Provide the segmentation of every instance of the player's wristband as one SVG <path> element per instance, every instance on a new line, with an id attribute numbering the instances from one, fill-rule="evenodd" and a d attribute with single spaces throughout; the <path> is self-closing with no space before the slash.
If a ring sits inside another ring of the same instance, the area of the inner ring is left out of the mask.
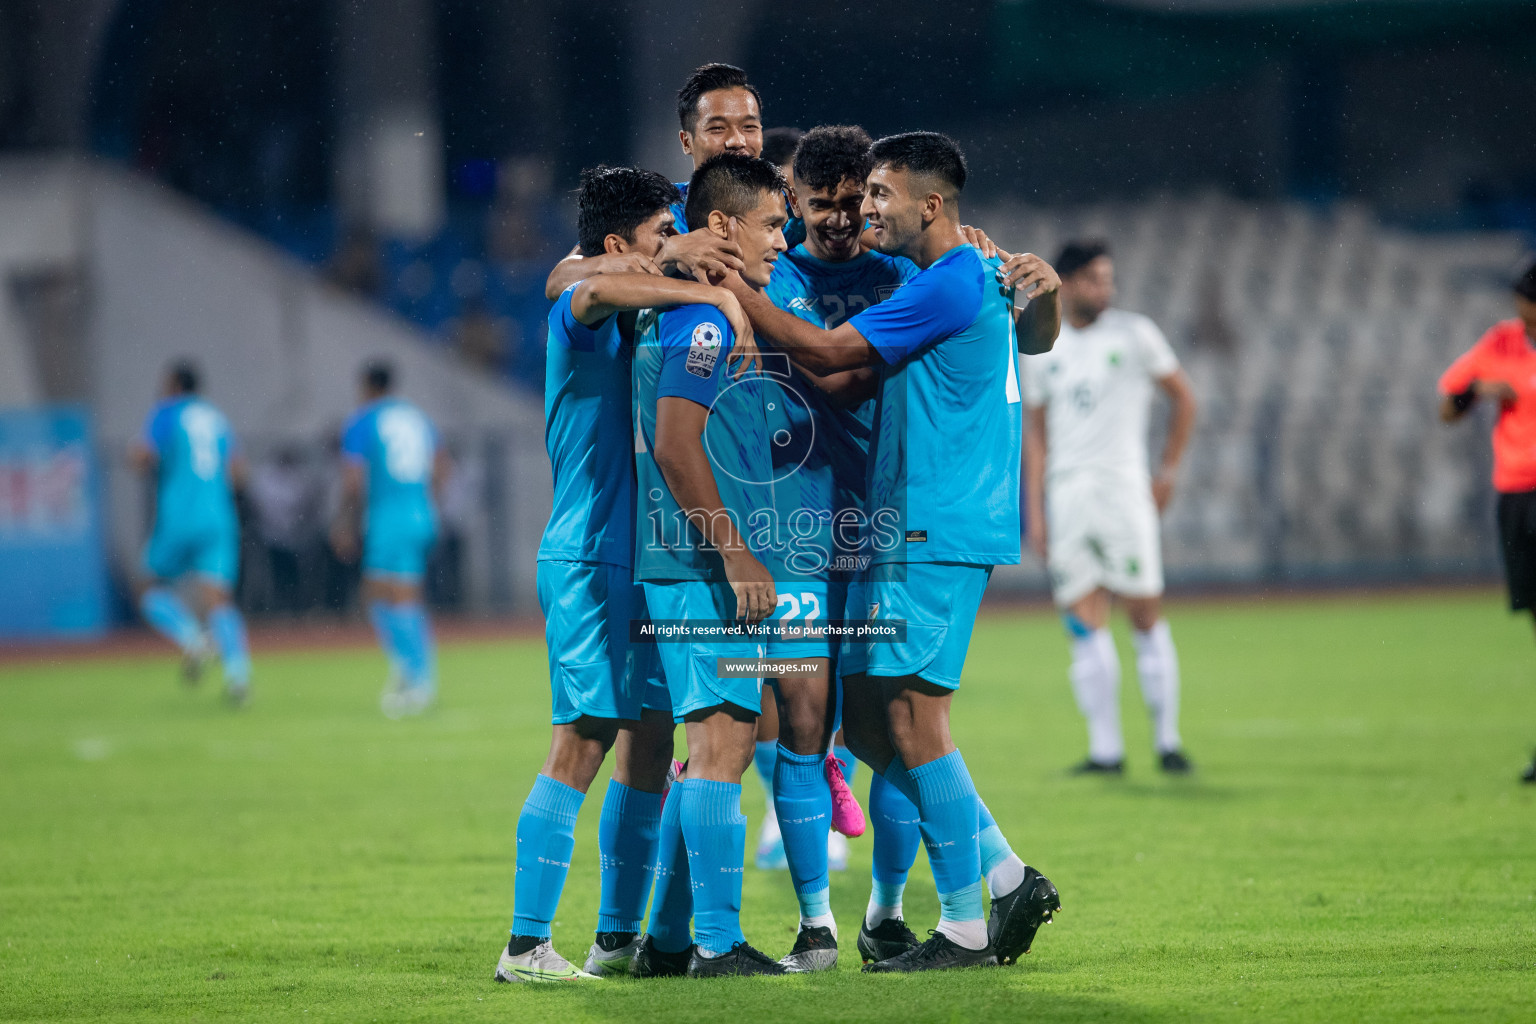
<path id="1" fill-rule="evenodd" d="M 1458 414 L 1464 413 L 1476 402 L 1476 394 L 1475 383 L 1459 393 L 1450 396 L 1453 409 Z"/>

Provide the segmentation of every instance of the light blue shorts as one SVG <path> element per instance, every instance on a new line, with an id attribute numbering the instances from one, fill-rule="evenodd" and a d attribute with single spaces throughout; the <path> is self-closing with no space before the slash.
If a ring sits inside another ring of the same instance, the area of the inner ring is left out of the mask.
<path id="1" fill-rule="evenodd" d="M 363 548 L 362 570 L 365 575 L 396 577 L 412 581 L 420 580 L 425 574 L 428 555 L 436 537 L 435 525 L 426 523 L 376 528 L 370 526 L 365 532 Z"/>
<path id="2" fill-rule="evenodd" d="M 803 628 L 842 619 L 847 588 L 847 583 L 803 579 L 777 583 L 778 604 L 770 620 L 781 626 L 795 625 Z M 769 658 L 831 658 L 838 647 L 837 642 L 825 637 L 813 640 L 785 640 L 770 637 L 767 643 L 767 653 Z"/>
<path id="3" fill-rule="evenodd" d="M 239 537 L 237 528 L 231 526 L 193 531 L 181 531 L 157 528 L 146 545 L 143 554 L 143 565 L 146 572 L 155 579 L 171 581 L 192 573 L 201 576 L 232 590 L 238 574 Z"/>
<path id="4" fill-rule="evenodd" d="M 867 574 L 861 573 L 857 578 L 847 583 L 844 601 L 844 619 L 851 621 L 863 621 L 872 618 L 868 595 Z M 865 673 L 867 669 L 867 643 L 844 639 L 838 649 L 837 672 L 839 677 Z"/>
<path id="5" fill-rule="evenodd" d="M 904 643 L 871 643 L 866 646 L 867 674 L 882 677 L 917 676 L 933 684 L 950 689 L 958 688 L 976 616 L 993 567 L 984 564 L 916 563 L 885 563 L 872 567 L 868 586 L 869 618 L 905 620 L 907 624 Z"/>
<path id="6" fill-rule="evenodd" d="M 670 701 L 657 664 L 654 644 L 630 644 L 631 621 L 646 618 L 644 595 L 628 568 L 605 563 L 562 561 L 537 562 L 537 591 L 545 618 L 551 693 L 551 721 L 555 724 L 570 723 L 583 716 L 607 719 L 639 720 L 642 708 L 670 710 Z"/>
<path id="7" fill-rule="evenodd" d="M 661 639 L 655 645 L 671 699 L 674 717 L 678 722 L 694 711 L 727 703 L 761 714 L 762 677 L 719 678 L 718 659 L 751 659 L 765 657 L 765 645 L 752 639 L 700 642 Z M 682 621 L 731 622 L 735 613 L 735 596 L 729 585 L 699 581 L 675 581 L 658 583 L 644 582 L 645 599 L 652 621 Z"/>

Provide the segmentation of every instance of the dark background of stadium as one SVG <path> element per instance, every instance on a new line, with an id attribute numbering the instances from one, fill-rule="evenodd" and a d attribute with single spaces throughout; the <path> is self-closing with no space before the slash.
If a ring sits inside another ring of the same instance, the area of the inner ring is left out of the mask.
<path id="1" fill-rule="evenodd" d="M 1211 185 L 1244 197 L 1364 197 L 1394 216 L 1420 224 L 1536 227 L 1536 8 L 1515 2 L 1104 2 L 939 4 L 894 0 L 876 6 L 786 2 L 563 3 L 528 0 L 263 0 L 0 0 L 0 149 L 86 149 L 145 171 L 302 251 L 317 251 L 333 195 L 335 145 L 351 97 L 369 89 L 420 91 L 441 121 L 442 155 L 456 204 L 483 202 L 494 185 L 495 163 L 511 155 L 545 158 L 564 188 L 586 163 L 640 160 L 676 132 L 665 103 L 687 66 L 714 56 L 744 65 L 765 93 L 769 125 L 859 119 L 875 134 L 919 127 L 949 131 L 968 143 L 978 191 L 1057 202 Z M 364 18 L 389 22 L 419 45 L 395 47 L 383 32 L 360 40 L 347 25 Z M 378 61 L 348 59 L 358 46 L 371 49 Z"/>

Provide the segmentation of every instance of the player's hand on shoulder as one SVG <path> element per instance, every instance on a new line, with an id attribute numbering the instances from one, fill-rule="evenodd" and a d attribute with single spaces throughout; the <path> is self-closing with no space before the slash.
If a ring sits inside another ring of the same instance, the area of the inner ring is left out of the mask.
<path id="1" fill-rule="evenodd" d="M 739 244 L 718 237 L 707 231 L 702 230 L 670 236 L 663 245 L 658 261 L 665 272 L 673 270 L 707 284 L 720 284 L 729 271 L 739 271 L 745 269 Z"/>
<path id="2" fill-rule="evenodd" d="M 961 225 L 960 229 L 969 244 L 978 249 L 984 258 L 992 258 L 998 256 L 1006 256 L 989 237 L 985 232 L 978 228 L 968 225 Z"/>
<path id="3" fill-rule="evenodd" d="M 736 617 L 750 623 L 760 622 L 773 612 L 777 604 L 777 596 L 773 576 L 760 561 L 748 551 L 743 548 L 735 551 L 722 551 L 726 575 L 736 598 Z"/>
<path id="4" fill-rule="evenodd" d="M 1040 257 L 1032 253 L 1022 253 L 1010 256 L 1004 253 L 1005 261 L 997 270 L 998 279 L 1005 288 L 1013 288 L 1026 299 L 1033 300 L 1055 292 L 1060 288 L 1060 279 L 1053 267 Z"/>

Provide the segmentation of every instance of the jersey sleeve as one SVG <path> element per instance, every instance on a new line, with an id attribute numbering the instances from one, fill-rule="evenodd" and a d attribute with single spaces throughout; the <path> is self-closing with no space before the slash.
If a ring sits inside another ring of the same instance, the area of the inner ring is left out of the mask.
<path id="1" fill-rule="evenodd" d="M 549 313 L 548 321 L 552 337 L 561 345 L 569 350 L 589 352 L 596 350 L 596 341 L 601 321 L 596 325 L 588 326 L 575 318 L 572 307 L 574 292 L 581 282 L 569 286 L 559 297 Z"/>
<path id="2" fill-rule="evenodd" d="M 341 448 L 343 456 L 355 462 L 365 462 L 369 452 L 369 433 L 370 417 L 366 414 L 357 414 L 343 428 Z"/>
<path id="3" fill-rule="evenodd" d="M 923 351 L 970 325 L 979 313 L 984 293 L 984 264 L 962 253 L 917 274 L 889 298 L 855 315 L 849 322 L 868 341 L 887 364 L 894 364 Z"/>
<path id="4" fill-rule="evenodd" d="M 1438 390 L 1443 395 L 1455 395 L 1466 391 L 1483 372 L 1487 351 L 1491 344 L 1494 331 L 1489 331 L 1469 350 L 1456 359 L 1438 380 Z"/>
<path id="5" fill-rule="evenodd" d="M 1180 363 L 1161 329 L 1150 318 L 1140 317 L 1138 321 L 1138 329 L 1136 333 L 1143 363 L 1150 377 L 1157 381 L 1165 379 L 1180 369 Z"/>
<path id="6" fill-rule="evenodd" d="M 734 336 L 724 316 L 714 306 L 696 305 L 682 308 L 662 316 L 658 340 L 663 355 L 658 378 L 657 398 L 681 397 L 707 407 L 713 404 L 719 392 L 721 380 L 727 372 L 728 357 L 734 345 Z"/>

